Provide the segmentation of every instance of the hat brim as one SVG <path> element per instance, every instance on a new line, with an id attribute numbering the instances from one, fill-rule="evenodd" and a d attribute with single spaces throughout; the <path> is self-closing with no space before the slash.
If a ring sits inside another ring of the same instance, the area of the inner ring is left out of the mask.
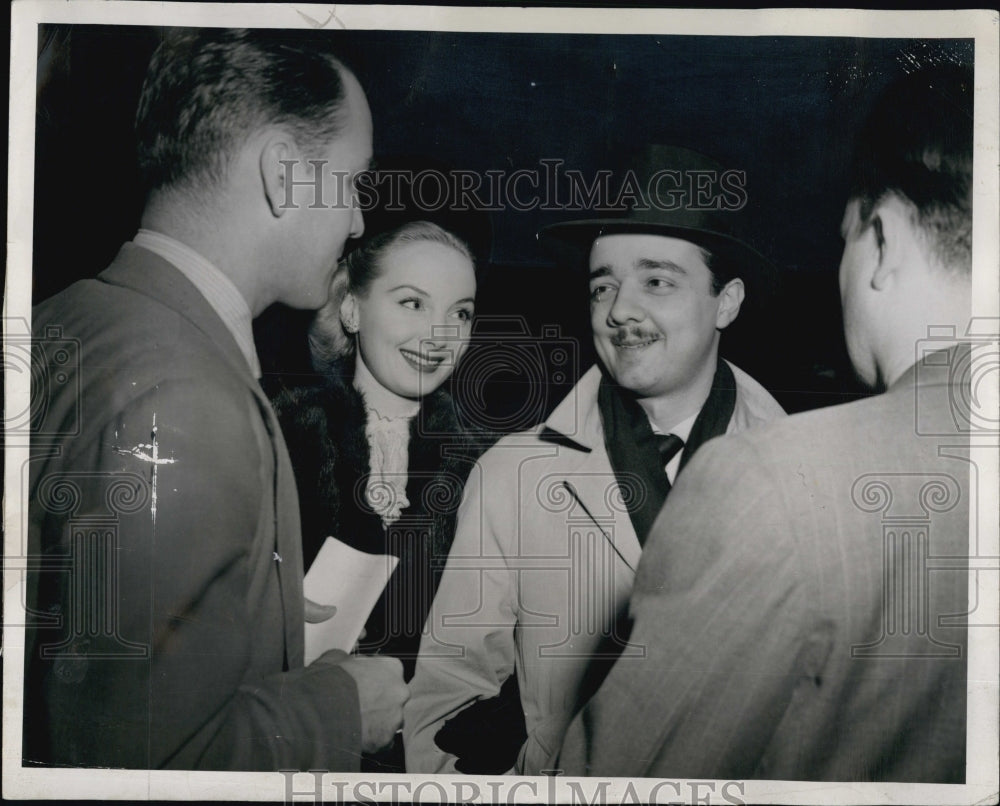
<path id="1" fill-rule="evenodd" d="M 737 267 L 736 276 L 742 278 L 752 291 L 752 296 L 767 297 L 775 290 L 777 273 L 775 265 L 755 249 L 737 238 L 721 233 L 670 224 L 608 218 L 570 221 L 545 226 L 538 233 L 539 240 L 557 259 L 565 262 L 586 264 L 591 246 L 596 239 L 604 235 L 621 234 L 649 234 L 680 238 L 709 250 L 714 254 L 725 258 Z"/>

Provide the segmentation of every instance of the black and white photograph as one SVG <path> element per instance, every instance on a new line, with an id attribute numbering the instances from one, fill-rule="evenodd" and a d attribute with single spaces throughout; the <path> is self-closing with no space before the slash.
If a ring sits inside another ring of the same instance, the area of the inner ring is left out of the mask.
<path id="1" fill-rule="evenodd" d="M 23 0 L 12 5 L 4 358 L 3 792 L 10 799 L 652 803 L 983 803 L 1000 797 L 1000 504 L 1000 45 L 997 12 L 162 3 Z"/>

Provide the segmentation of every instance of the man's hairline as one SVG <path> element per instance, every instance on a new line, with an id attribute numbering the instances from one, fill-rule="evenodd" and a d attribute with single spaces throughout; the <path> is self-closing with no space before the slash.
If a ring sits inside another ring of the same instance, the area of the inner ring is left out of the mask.
<path id="1" fill-rule="evenodd" d="M 860 233 L 864 233 L 871 227 L 877 210 L 887 199 L 894 198 L 905 206 L 908 220 L 921 241 L 923 250 L 927 258 L 936 268 L 938 272 L 950 277 L 971 278 L 971 249 L 969 254 L 970 263 L 969 267 L 952 265 L 942 260 L 932 230 L 922 223 L 920 210 L 914 201 L 903 192 L 894 188 L 885 188 L 877 198 L 866 194 L 852 194 L 848 199 L 847 205 L 856 204 Z M 871 203 L 867 216 L 863 215 L 867 203 Z M 842 237 L 846 235 L 842 230 Z"/>
<path id="2" fill-rule="evenodd" d="M 292 139 L 302 158 L 307 160 L 317 157 L 320 152 L 327 150 L 343 136 L 354 111 L 349 105 L 347 76 L 353 78 L 362 97 L 366 99 L 363 87 L 353 70 L 336 57 L 330 54 L 329 59 L 340 75 L 343 86 L 343 96 L 332 115 L 342 115 L 335 132 L 331 137 L 322 141 L 303 144 L 295 133 L 295 122 L 291 117 L 265 120 L 234 140 L 232 152 L 226 157 L 233 157 L 252 140 L 268 130 L 280 130 L 286 132 Z M 224 191 L 224 183 L 212 178 L 210 170 L 203 169 L 178 180 L 152 189 L 147 193 L 146 206 L 153 197 L 180 196 L 193 203 L 210 198 L 212 194 Z M 369 158 L 369 167 L 373 158 Z"/>

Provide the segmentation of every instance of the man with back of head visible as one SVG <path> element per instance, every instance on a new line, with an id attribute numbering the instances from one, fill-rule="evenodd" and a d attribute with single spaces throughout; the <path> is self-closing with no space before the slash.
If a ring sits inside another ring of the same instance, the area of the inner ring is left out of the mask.
<path id="1" fill-rule="evenodd" d="M 318 42 L 304 43 L 283 32 L 174 30 L 168 33 L 151 60 L 136 118 L 139 165 L 148 192 L 139 231 L 98 278 L 79 282 L 34 308 L 34 334 L 76 341 L 81 353 L 66 382 L 40 392 L 44 419 L 33 442 L 30 484 L 29 552 L 38 561 L 28 580 L 23 760 L 25 764 L 230 770 L 357 769 L 361 750 L 375 750 L 392 740 L 406 695 L 398 660 L 330 653 L 303 669 L 304 610 L 299 516 L 292 470 L 276 419 L 260 387 L 251 320 L 275 301 L 301 308 L 320 308 L 346 241 L 363 233 L 363 219 L 354 202 L 353 182 L 372 159 L 372 123 L 365 95 L 355 76 Z M 79 434 L 61 428 L 78 406 Z M 66 371 L 55 357 L 41 372 Z"/>
<path id="2" fill-rule="evenodd" d="M 958 562 L 929 574 L 935 558 L 969 556 L 969 411 L 963 411 L 972 349 L 961 337 L 970 332 L 971 288 L 972 73 L 953 67 L 927 70 L 903 78 L 880 99 L 860 138 L 852 190 L 844 218 L 840 286 L 849 356 L 862 379 L 887 391 L 866 400 L 794 416 L 779 423 L 716 441 L 699 452 L 673 492 L 651 531 L 632 596 L 633 641 L 646 648 L 645 658 L 622 658 L 570 727 L 553 767 L 572 775 L 954 783 L 966 781 L 966 727 L 968 575 Z"/>
<path id="3" fill-rule="evenodd" d="M 539 774 L 577 707 L 620 651 L 630 652 L 625 610 L 643 543 L 664 499 L 692 456 L 714 437 L 785 416 L 780 406 L 756 380 L 718 355 L 722 332 L 737 318 L 746 293 L 755 294 L 769 270 L 765 259 L 736 235 L 739 209 L 724 209 L 689 199 L 681 205 L 668 197 L 669 179 L 683 186 L 689 177 L 713 178 L 717 190 L 725 171 L 705 155 L 672 146 L 649 146 L 633 168 L 644 189 L 663 191 L 618 218 L 573 221 L 554 225 L 547 233 L 587 256 L 592 334 L 598 359 L 542 425 L 526 433 L 508 435 L 482 457 L 468 483 L 449 560 L 427 622 L 404 724 L 408 769 L 413 772 L 513 772 Z M 510 742 L 498 741 L 497 723 L 517 726 L 521 708 L 527 735 Z"/>

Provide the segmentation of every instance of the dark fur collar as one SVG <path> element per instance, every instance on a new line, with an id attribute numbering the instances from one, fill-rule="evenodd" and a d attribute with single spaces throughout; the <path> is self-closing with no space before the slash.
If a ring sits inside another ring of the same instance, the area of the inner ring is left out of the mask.
<path id="1" fill-rule="evenodd" d="M 342 524 L 356 515 L 343 507 L 366 507 L 360 492 L 370 469 L 370 451 L 365 435 L 366 414 L 363 397 L 353 386 L 353 361 L 344 361 L 324 376 L 312 376 L 307 383 L 282 384 L 272 396 L 292 458 L 300 495 L 304 541 L 310 541 L 310 533 L 337 534 Z M 410 426 L 408 495 L 411 506 L 403 512 L 406 517 L 430 519 L 433 552 L 445 558 L 454 534 L 455 511 L 472 464 L 485 447 L 484 442 L 463 432 L 451 395 L 442 388 L 426 396 Z"/>
<path id="2" fill-rule="evenodd" d="M 420 450 L 425 442 L 438 442 L 442 437 L 452 443 L 463 435 L 451 395 L 442 386 L 423 398 L 417 416 L 412 420 L 410 428 L 411 464 L 414 449 Z M 353 431 L 359 430 L 363 432 L 367 416 L 365 411 L 363 395 L 353 387 L 354 360 L 345 360 L 336 364 L 336 370 L 320 378 L 323 399 L 327 406 L 341 410 Z M 365 459 L 363 465 L 366 470 L 370 469 L 367 446 L 364 451 Z"/>

